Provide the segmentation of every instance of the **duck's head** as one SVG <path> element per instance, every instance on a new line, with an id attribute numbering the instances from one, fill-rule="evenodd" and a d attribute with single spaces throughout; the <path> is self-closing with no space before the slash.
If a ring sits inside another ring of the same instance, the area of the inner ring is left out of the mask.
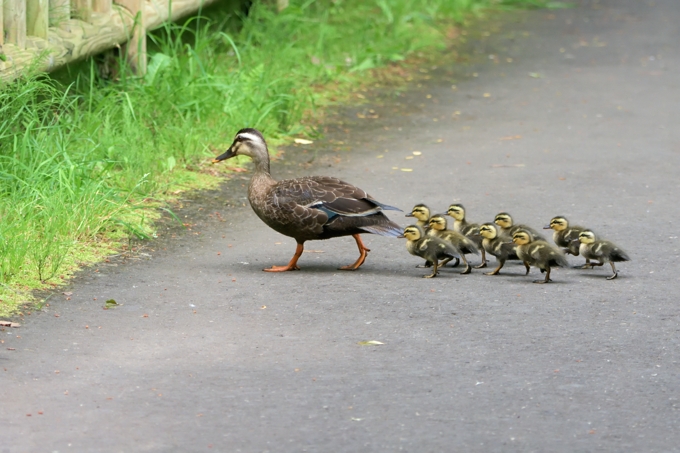
<path id="1" fill-rule="evenodd" d="M 420 221 L 427 222 L 430 216 L 430 209 L 426 205 L 422 204 L 416 204 L 413 208 L 410 214 L 406 214 L 406 217 L 415 217 Z"/>
<path id="2" fill-rule="evenodd" d="M 447 221 L 443 214 L 439 214 L 432 216 L 429 220 L 428 224 L 431 229 L 442 231 L 447 229 Z"/>
<path id="3" fill-rule="evenodd" d="M 416 241 L 420 239 L 424 234 L 422 228 L 416 225 L 409 225 L 404 230 L 403 235 L 407 240 L 412 241 Z"/>
<path id="4" fill-rule="evenodd" d="M 586 244 L 590 244 L 594 242 L 595 242 L 596 238 L 595 234 L 590 230 L 585 230 L 580 233 L 578 238 L 580 242 L 581 243 Z"/>
<path id="5" fill-rule="evenodd" d="M 465 217 L 465 208 L 460 204 L 453 204 L 451 205 L 450 205 L 447 211 L 447 215 L 451 216 L 453 218 L 459 221 L 464 219 Z"/>
<path id="6" fill-rule="evenodd" d="M 506 212 L 501 212 L 495 216 L 494 223 L 501 227 L 502 228 L 508 228 L 512 227 L 513 223 L 512 217 Z"/>
<path id="7" fill-rule="evenodd" d="M 557 216 L 552 218 L 549 224 L 550 225 L 545 226 L 544 229 L 552 229 L 555 231 L 560 231 L 565 230 L 568 226 L 569 225 L 568 221 L 565 217 L 561 216 Z"/>
<path id="8" fill-rule="evenodd" d="M 268 151 L 266 143 L 262 133 L 255 129 L 251 128 L 244 128 L 237 133 L 232 144 L 227 151 L 213 159 L 212 163 L 215 163 L 240 155 L 248 156 L 254 159 L 268 158 Z"/>
<path id="9" fill-rule="evenodd" d="M 514 234 L 512 239 L 513 241 L 516 245 L 523 245 L 531 243 L 533 239 L 532 235 L 528 232 L 524 230 L 519 230 Z"/>
<path id="10" fill-rule="evenodd" d="M 496 226 L 492 223 L 485 223 L 480 226 L 480 230 L 479 230 L 482 237 L 489 239 L 494 239 L 496 238 L 498 233 L 497 232 Z"/>

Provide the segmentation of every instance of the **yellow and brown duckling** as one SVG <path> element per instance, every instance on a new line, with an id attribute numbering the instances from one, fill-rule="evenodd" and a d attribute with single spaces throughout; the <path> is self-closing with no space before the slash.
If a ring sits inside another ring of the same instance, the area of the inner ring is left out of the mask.
<path id="1" fill-rule="evenodd" d="M 580 244 L 579 239 L 579 234 L 586 229 L 584 227 L 578 226 L 570 225 L 568 220 L 562 216 L 557 216 L 552 218 L 550 222 L 544 229 L 550 229 L 554 230 L 553 239 L 556 245 L 563 248 L 563 252 L 577 256 L 579 255 L 579 248 Z"/>
<path id="2" fill-rule="evenodd" d="M 579 235 L 580 247 L 579 249 L 580 253 L 586 260 L 586 264 L 584 268 L 595 266 L 601 266 L 606 263 L 610 263 L 613 273 L 614 274 L 606 278 L 612 280 L 618 277 L 618 272 L 615 267 L 615 262 L 630 261 L 628 254 L 612 242 L 604 240 L 598 240 L 595 235 L 591 230 L 584 230 Z M 590 263 L 591 259 L 600 261 L 597 263 Z"/>
<path id="3" fill-rule="evenodd" d="M 479 253 L 474 242 L 465 236 L 453 230 L 447 229 L 447 220 L 443 214 L 438 214 L 433 216 L 429 220 L 430 229 L 426 232 L 428 236 L 437 237 L 451 244 L 460 253 L 460 258 L 464 263 L 466 267 L 464 271 L 460 274 L 469 274 L 471 271 L 471 267 L 465 256 L 467 254 L 477 254 Z"/>
<path id="4" fill-rule="evenodd" d="M 447 210 L 447 214 L 454 219 L 453 230 L 465 236 L 475 243 L 476 247 L 481 251 L 481 257 L 482 261 L 480 265 L 475 267 L 476 269 L 483 268 L 487 266 L 485 251 L 482 244 L 483 240 L 479 230 L 480 226 L 477 224 L 467 222 L 465 207 L 461 204 L 451 204 Z"/>
<path id="5" fill-rule="evenodd" d="M 482 245 L 487 253 L 496 257 L 498 264 L 497 268 L 490 272 L 484 274 L 489 275 L 498 275 L 501 269 L 507 260 L 515 260 L 519 259 L 516 252 L 516 247 L 513 242 L 508 242 L 507 239 L 503 238 L 498 235 L 498 227 L 492 223 L 485 223 L 480 226 L 480 233 L 483 238 Z"/>
<path id="6" fill-rule="evenodd" d="M 519 230 L 514 233 L 513 237 L 513 241 L 516 246 L 517 257 L 524 262 L 526 269 L 527 276 L 532 265 L 540 269 L 547 274 L 544 280 L 534 280 L 533 283 L 548 283 L 552 281 L 550 278 L 551 267 L 567 267 L 568 263 L 564 255 L 561 251 L 542 240 L 534 240 L 533 235 L 529 232 L 525 230 Z"/>
<path id="7" fill-rule="evenodd" d="M 418 225 L 409 225 L 404 230 L 403 235 L 407 240 L 406 248 L 412 255 L 420 257 L 431 263 L 433 267 L 433 274 L 422 276 L 425 278 L 432 278 L 437 276 L 439 267 L 443 265 L 452 259 L 460 255 L 459 251 L 454 248 L 452 244 L 434 236 L 430 236 L 426 235 L 422 227 Z M 439 263 L 442 259 L 442 264 Z"/>
<path id="8" fill-rule="evenodd" d="M 413 208 L 410 214 L 404 215 L 407 217 L 414 217 L 418 220 L 416 224 L 422 228 L 426 231 L 429 227 L 428 222 L 431 214 L 431 210 L 424 204 L 416 204 Z"/>
<path id="9" fill-rule="evenodd" d="M 254 211 L 261 220 L 277 232 L 295 239 L 297 243 L 296 253 L 286 266 L 275 266 L 263 270 L 270 272 L 298 270 L 297 262 L 303 251 L 304 241 L 327 239 L 353 235 L 361 255 L 353 264 L 339 268 L 345 270 L 355 270 L 361 266 L 370 250 L 363 244 L 360 234 L 369 233 L 392 237 L 400 237 L 403 229 L 384 215 L 383 210 L 400 210 L 380 203 L 363 190 L 334 177 L 313 176 L 277 181 L 270 175 L 270 162 L 268 149 L 263 135 L 257 129 L 245 128 L 238 132 L 228 150 L 214 159 L 214 163 L 240 155 L 252 158 L 255 168 L 248 187 L 248 199 Z"/>
<path id="10" fill-rule="evenodd" d="M 495 216 L 494 223 L 500 227 L 499 236 L 512 240 L 516 231 L 523 230 L 529 232 L 535 240 L 541 240 L 545 241 L 545 237 L 527 225 L 519 224 L 514 224 L 512 217 L 506 212 L 501 212 Z"/>

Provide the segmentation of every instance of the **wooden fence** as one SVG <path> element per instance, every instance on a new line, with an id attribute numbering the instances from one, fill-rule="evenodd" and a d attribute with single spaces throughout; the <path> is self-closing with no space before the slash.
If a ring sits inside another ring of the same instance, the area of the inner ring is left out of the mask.
<path id="1" fill-rule="evenodd" d="M 218 0 L 0 0 L 0 80 L 11 80 L 19 76 L 25 67 L 33 64 L 40 70 L 49 71 L 63 65 L 101 52 L 119 45 L 124 46 L 132 68 L 142 74 L 146 68 L 146 31 L 156 28 L 166 21 L 175 20 L 197 11 L 203 6 L 213 3 Z"/>

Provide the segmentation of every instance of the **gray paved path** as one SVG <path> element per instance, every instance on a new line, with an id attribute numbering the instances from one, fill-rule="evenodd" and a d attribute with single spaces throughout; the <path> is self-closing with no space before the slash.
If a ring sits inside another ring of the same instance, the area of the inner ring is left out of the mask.
<path id="1" fill-rule="evenodd" d="M 539 228 L 557 213 L 593 228 L 628 250 L 634 261 L 620 265 L 620 279 L 606 282 L 607 270 L 556 269 L 552 285 L 532 285 L 518 265 L 509 265 L 504 276 L 461 275 L 445 269 L 439 279 L 425 280 L 401 241 L 367 236 L 371 254 L 359 272 L 335 271 L 357 257 L 351 238 L 311 243 L 300 261 L 302 272 L 274 275 L 261 272 L 261 267 L 288 262 L 295 243 L 266 228 L 247 207 L 226 209 L 225 203 L 240 203 L 246 192 L 238 181 L 187 205 L 187 219 L 198 224 L 188 234 L 149 245 L 146 259 L 87 272 L 70 288 L 72 301 L 56 295 L 43 313 L 31 315 L 20 329 L 0 331 L 0 452 L 120 452 L 213 451 L 233 452 L 514 451 L 680 451 L 680 394 L 678 277 L 678 202 L 680 158 L 680 2 L 672 1 L 604 0 L 568 10 L 519 13 L 488 41 L 472 43 L 473 63 L 432 71 L 433 78 L 393 101 L 380 98 L 344 113 L 345 123 L 327 137 L 345 141 L 352 151 L 321 151 L 311 168 L 300 167 L 295 158 L 272 165 L 276 177 L 327 172 L 362 186 L 379 199 L 406 209 L 423 200 L 438 210 L 462 200 L 472 221 L 488 221 L 500 210 L 509 210 L 518 220 Z M 101 305 L 111 297 L 124 305 L 106 312 Z M 368 108 L 380 114 L 378 119 L 357 119 Z M 225 221 L 199 213 L 219 209 Z M 358 346 L 361 340 L 380 340 L 383 346 Z M 309 150 L 336 146 L 321 141 Z M 423 155 L 406 160 L 416 149 Z"/>

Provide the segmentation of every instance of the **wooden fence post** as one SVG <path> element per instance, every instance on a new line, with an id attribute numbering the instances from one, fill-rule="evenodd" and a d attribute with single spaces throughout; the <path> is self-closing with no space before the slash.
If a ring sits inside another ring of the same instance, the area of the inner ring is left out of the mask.
<path id="1" fill-rule="evenodd" d="M 112 0 L 93 0 L 93 11 L 97 13 L 108 14 L 111 12 L 112 6 Z"/>
<path id="2" fill-rule="evenodd" d="M 128 9 L 132 14 L 134 19 L 134 23 L 130 39 L 124 46 L 130 66 L 135 73 L 141 75 L 146 72 L 147 58 L 146 33 L 144 17 L 144 9 L 143 0 L 116 0 L 116 3 Z"/>
<path id="3" fill-rule="evenodd" d="M 62 24 L 70 19 L 71 13 L 70 0 L 50 0 L 49 15 L 49 25 L 53 27 L 62 27 Z"/>
<path id="4" fill-rule="evenodd" d="M 72 10 L 76 18 L 88 23 L 92 22 L 91 21 L 92 11 L 92 0 L 72 0 L 71 3 Z"/>
<path id="5" fill-rule="evenodd" d="M 43 39 L 47 39 L 48 23 L 48 0 L 28 0 L 26 15 L 27 29 L 27 35 L 31 36 L 35 36 Z"/>
<path id="6" fill-rule="evenodd" d="M 3 5 L 4 15 L 3 19 L 5 31 L 7 38 L 6 42 L 14 44 L 21 49 L 25 49 L 26 39 L 26 5 L 25 0 L 5 0 Z"/>

